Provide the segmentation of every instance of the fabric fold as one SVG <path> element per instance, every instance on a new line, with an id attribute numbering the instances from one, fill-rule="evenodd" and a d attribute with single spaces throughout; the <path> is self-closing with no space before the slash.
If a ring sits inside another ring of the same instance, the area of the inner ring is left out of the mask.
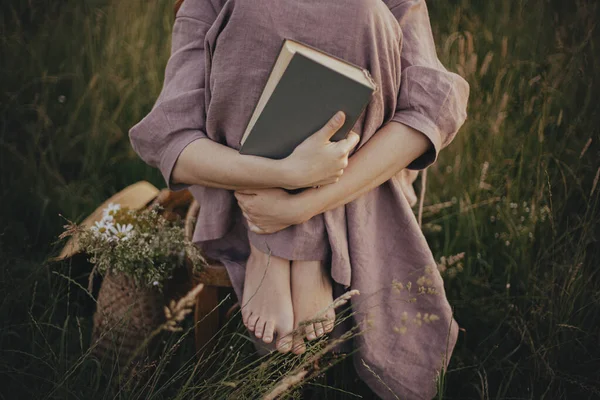
<path id="1" fill-rule="evenodd" d="M 462 77 L 447 70 L 438 59 L 425 0 L 384 0 L 397 21 L 402 33 L 401 64 L 401 80 L 395 112 L 391 120 L 404 124 L 424 134 L 432 144 L 430 150 L 412 162 L 407 168 L 417 170 L 423 169 L 435 162 L 440 151 L 451 142 L 467 117 L 467 101 L 469 94 L 469 85 Z"/>

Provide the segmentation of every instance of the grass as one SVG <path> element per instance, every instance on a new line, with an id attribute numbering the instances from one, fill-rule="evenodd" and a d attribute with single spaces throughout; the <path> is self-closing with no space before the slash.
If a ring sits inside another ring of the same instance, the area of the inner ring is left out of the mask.
<path id="1" fill-rule="evenodd" d="M 503 0 L 484 2 L 456 0 L 444 2 L 430 1 L 429 5 L 439 56 L 448 67 L 464 76 L 471 86 L 468 122 L 430 171 L 424 219 L 426 236 L 437 259 L 446 258 L 446 291 L 462 329 L 440 397 L 451 399 L 586 399 L 600 398 L 597 370 L 600 366 L 600 283 L 596 263 L 600 259 L 599 158 L 600 105 L 595 95 L 600 92 L 598 7 L 593 1 Z M 3 2 L 0 6 L 0 199 L 0 285 L 0 397 L 5 398 L 123 398 L 253 398 L 273 387 L 284 374 L 295 371 L 303 361 L 284 357 L 268 363 L 254 356 L 235 319 L 223 332 L 212 356 L 196 364 L 188 324 L 182 334 L 165 336 L 158 352 L 163 354 L 150 379 L 113 388 L 119 373 L 117 367 L 100 370 L 98 361 L 88 354 L 93 302 L 74 282 L 86 282 L 89 267 L 80 263 L 49 264 L 46 260 L 57 252 L 63 216 L 79 221 L 110 194 L 142 178 L 162 186 L 160 175 L 143 164 L 130 149 L 126 131 L 149 110 L 160 89 L 169 49 L 169 34 L 173 16 L 170 2 L 92 0 L 87 2 L 32 0 Z M 364 390 L 350 373 L 351 367 L 343 361 L 331 371 L 334 378 L 315 377 L 305 385 L 315 398 L 354 398 L 348 393 Z M 465 252 L 464 258 L 449 266 L 448 257 Z"/>

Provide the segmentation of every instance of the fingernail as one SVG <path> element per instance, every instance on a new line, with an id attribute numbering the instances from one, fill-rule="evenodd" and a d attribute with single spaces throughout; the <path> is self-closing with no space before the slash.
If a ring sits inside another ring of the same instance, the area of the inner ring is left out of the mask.
<path id="1" fill-rule="evenodd" d="M 334 120 L 336 123 L 340 123 L 342 121 L 343 113 L 340 111 L 336 113 L 334 117 Z"/>

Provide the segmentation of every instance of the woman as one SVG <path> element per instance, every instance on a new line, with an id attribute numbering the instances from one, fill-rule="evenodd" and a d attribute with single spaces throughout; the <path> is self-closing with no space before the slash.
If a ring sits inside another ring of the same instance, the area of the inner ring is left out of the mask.
<path id="1" fill-rule="evenodd" d="M 352 287 L 362 293 L 352 304 L 355 322 L 363 331 L 355 342 L 359 349 L 354 361 L 359 374 L 376 393 L 385 398 L 393 392 L 402 398 L 432 398 L 435 394 L 435 377 L 446 366 L 456 340 L 457 330 L 435 262 L 404 194 L 398 177 L 403 169 L 421 170 L 434 162 L 439 151 L 449 144 L 466 118 L 467 82 L 443 68 L 436 55 L 426 6 L 423 0 L 275 0 L 186 0 L 178 13 L 173 32 L 172 54 L 167 65 L 163 89 L 152 111 L 129 132 L 134 149 L 149 165 L 158 166 L 171 189 L 188 188 L 201 204 L 194 240 L 209 256 L 225 264 L 237 294 L 242 299 L 244 324 L 266 343 L 276 340 L 278 350 L 303 352 L 304 342 L 332 329 L 332 313 L 322 322 L 307 323 L 304 333 L 290 338 L 290 332 L 331 302 L 333 295 Z M 334 119 L 299 146 L 290 157 L 280 161 L 238 154 L 239 143 L 284 38 L 291 38 L 313 46 L 368 69 L 380 88 L 346 140 L 332 144 L 328 140 L 342 123 Z M 310 187 L 295 196 L 283 189 Z"/>

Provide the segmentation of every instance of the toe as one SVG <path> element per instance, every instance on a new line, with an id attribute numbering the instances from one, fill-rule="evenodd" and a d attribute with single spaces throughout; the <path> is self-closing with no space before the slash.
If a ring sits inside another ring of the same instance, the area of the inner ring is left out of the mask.
<path id="1" fill-rule="evenodd" d="M 327 319 L 323 322 L 323 326 L 326 334 L 330 332 L 334 329 L 335 323 L 335 312 L 331 312 L 327 313 L 326 318 Z"/>
<path id="2" fill-rule="evenodd" d="M 319 337 L 323 336 L 325 332 L 324 330 L 323 323 L 319 322 L 314 324 L 316 336 Z"/>
<path id="3" fill-rule="evenodd" d="M 323 321 L 323 326 L 325 333 L 329 333 L 333 330 L 334 326 L 334 319 L 327 319 L 324 323 Z"/>
<path id="4" fill-rule="evenodd" d="M 247 328 L 248 326 L 248 320 L 251 314 L 252 313 L 246 310 L 243 310 L 242 313 L 242 319 L 243 323 Z"/>
<path id="5" fill-rule="evenodd" d="M 282 353 L 287 353 L 292 350 L 293 342 L 293 336 L 291 332 L 281 336 L 277 341 L 276 346 L 277 350 Z"/>
<path id="6" fill-rule="evenodd" d="M 302 335 L 298 334 L 295 334 L 293 338 L 292 351 L 296 354 L 301 354 L 305 352 L 306 351 L 306 347 L 304 343 L 304 339 Z"/>
<path id="7" fill-rule="evenodd" d="M 248 322 L 247 327 L 251 332 L 255 332 L 255 328 L 259 318 L 259 316 L 255 314 L 253 314 L 248 318 Z"/>
<path id="8" fill-rule="evenodd" d="M 316 339 L 315 324 L 311 323 L 305 326 L 305 333 L 306 337 L 309 341 L 312 340 Z"/>
<path id="9" fill-rule="evenodd" d="M 254 332 L 255 336 L 259 339 L 261 339 L 263 336 L 265 328 L 266 322 L 264 318 L 259 318 L 259 319 L 256 324 Z"/>
<path id="10" fill-rule="evenodd" d="M 272 342 L 274 333 L 275 325 L 273 321 L 270 320 L 266 322 L 264 326 L 264 330 L 262 334 L 262 338 L 264 342 L 268 344 Z"/>

